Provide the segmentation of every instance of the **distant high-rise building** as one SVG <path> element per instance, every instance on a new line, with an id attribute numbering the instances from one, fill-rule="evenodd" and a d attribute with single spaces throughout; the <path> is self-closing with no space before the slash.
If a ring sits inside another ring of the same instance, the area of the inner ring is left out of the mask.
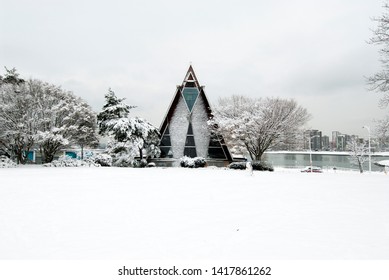
<path id="1" fill-rule="evenodd" d="M 329 151 L 330 149 L 330 141 L 328 136 L 322 136 L 322 150 Z"/>
<path id="2" fill-rule="evenodd" d="M 305 149 L 310 149 L 314 151 L 317 151 L 322 150 L 322 132 L 318 130 L 308 130 L 304 132 L 304 137 L 306 140 L 304 144 Z M 311 147 L 309 147 L 309 142 L 311 145 Z"/>
<path id="3" fill-rule="evenodd" d="M 332 134 L 331 149 L 332 150 L 337 150 L 337 144 L 338 146 L 337 142 L 338 136 L 342 134 L 338 131 L 333 131 Z"/>
<path id="4" fill-rule="evenodd" d="M 346 139 L 345 135 L 338 135 L 336 139 L 336 150 L 339 151 L 345 151 L 346 149 Z"/>
<path id="5" fill-rule="evenodd" d="M 318 130 L 311 130 L 310 136 L 311 138 L 311 146 L 312 150 L 317 151 L 322 150 L 322 132 Z"/>

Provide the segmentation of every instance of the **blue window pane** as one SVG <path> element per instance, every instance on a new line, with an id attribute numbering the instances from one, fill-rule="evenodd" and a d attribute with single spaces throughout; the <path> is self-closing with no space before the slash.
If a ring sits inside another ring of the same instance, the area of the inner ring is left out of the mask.
<path id="1" fill-rule="evenodd" d="M 27 154 L 27 159 L 30 161 L 34 161 L 34 152 L 33 151 L 29 151 Z M 27 153 L 25 152 L 24 152 L 25 154 Z"/>
<path id="2" fill-rule="evenodd" d="M 190 111 L 192 111 L 192 109 L 196 100 L 198 96 L 199 92 L 197 88 L 191 88 L 185 87 L 183 90 L 183 96 L 185 100 Z"/>
<path id="3" fill-rule="evenodd" d="M 71 158 L 75 158 L 73 159 L 77 158 L 77 154 L 75 152 L 67 151 L 66 150 L 65 155 Z"/>

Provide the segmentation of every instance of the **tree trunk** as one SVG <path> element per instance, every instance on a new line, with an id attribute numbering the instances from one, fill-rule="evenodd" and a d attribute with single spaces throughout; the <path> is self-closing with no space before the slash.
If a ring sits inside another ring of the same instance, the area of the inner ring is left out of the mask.
<path id="1" fill-rule="evenodd" d="M 25 152 L 23 148 L 24 147 L 16 147 L 13 152 L 16 156 L 17 164 L 23 164 L 23 166 L 26 162 L 28 151 Z"/>
<path id="2" fill-rule="evenodd" d="M 143 157 L 143 149 L 141 148 L 139 148 L 140 161 L 142 161 Z"/>
<path id="3" fill-rule="evenodd" d="M 262 153 L 255 155 L 255 161 L 261 161 L 261 160 L 263 153 Z"/>
<path id="4" fill-rule="evenodd" d="M 45 163 L 49 163 L 53 161 L 54 159 L 54 157 L 59 148 L 59 146 L 54 144 L 48 143 L 45 144 L 40 146 L 40 150 L 42 158 L 42 162 Z"/>
<path id="5" fill-rule="evenodd" d="M 12 147 L 12 153 L 16 156 L 17 164 L 26 164 L 28 159 L 28 154 L 34 142 L 33 142 L 32 138 L 28 138 L 26 142 L 23 138 L 19 137 L 20 138 L 15 139 L 15 144 L 10 146 Z"/>
<path id="6" fill-rule="evenodd" d="M 253 158 L 252 156 L 252 160 L 259 161 L 261 161 L 262 157 L 264 153 L 264 151 L 262 150 L 258 150 L 260 151 L 256 151 L 256 153 L 255 153 Z"/>
<path id="7" fill-rule="evenodd" d="M 54 154 L 46 149 L 43 149 L 43 153 L 41 150 L 42 159 L 43 163 L 48 163 L 52 162 L 54 158 Z"/>
<path id="8" fill-rule="evenodd" d="M 360 173 L 363 173 L 363 167 L 361 162 L 359 158 L 357 159 Z"/>

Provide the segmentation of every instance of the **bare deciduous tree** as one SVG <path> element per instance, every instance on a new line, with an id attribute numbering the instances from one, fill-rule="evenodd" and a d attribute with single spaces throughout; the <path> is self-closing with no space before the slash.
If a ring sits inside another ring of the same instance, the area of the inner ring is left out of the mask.
<path id="1" fill-rule="evenodd" d="M 28 110 L 29 105 L 29 101 L 26 97 L 27 95 L 25 86 L 21 86 L 14 84 L 5 83 L 0 86 L 0 148 L 6 155 L 14 157 L 18 164 L 25 164 L 28 159 L 28 153 L 34 145 L 35 125 L 37 117 L 34 111 Z"/>
<path id="2" fill-rule="evenodd" d="M 377 24 L 377 28 L 373 32 L 373 37 L 369 39 L 369 43 L 380 46 L 381 48 L 379 51 L 382 68 L 380 71 L 371 76 L 367 78 L 367 82 L 370 87 L 370 90 L 379 92 L 384 93 L 380 101 L 379 106 L 382 108 L 386 108 L 389 104 L 389 4 L 387 0 L 383 6 L 384 11 L 380 17 L 372 18 Z M 389 115 L 385 119 L 377 122 L 376 131 L 381 145 L 384 147 L 386 146 L 387 134 L 389 125 Z"/>
<path id="3" fill-rule="evenodd" d="M 97 141 L 96 130 L 96 118 L 95 114 L 89 106 L 83 101 L 75 96 L 70 92 L 66 92 L 59 87 L 37 80 L 29 80 L 25 81 L 19 78 L 15 71 L 10 73 L 7 77 L 14 77 L 14 79 L 10 78 L 0 85 L 0 149 L 6 154 L 16 159 L 18 163 L 25 164 L 28 160 L 28 153 L 34 148 L 39 148 L 42 157 L 42 161 L 46 163 L 52 161 L 56 153 L 62 148 L 71 143 L 84 146 L 93 144 Z"/>
<path id="4" fill-rule="evenodd" d="M 375 133 L 376 134 L 380 150 L 385 150 L 387 149 L 387 145 L 389 142 L 389 116 L 386 116 L 385 118 L 376 122 Z"/>
<path id="5" fill-rule="evenodd" d="M 349 154 L 351 158 L 351 162 L 354 164 L 358 165 L 360 173 L 363 173 L 363 163 L 367 161 L 368 159 L 368 149 L 364 143 L 359 142 L 357 138 L 353 137 L 348 143 L 346 148 L 350 151 Z"/>
<path id="6" fill-rule="evenodd" d="M 380 107 L 386 107 L 389 103 L 389 4 L 386 2 L 383 7 L 384 11 L 382 15 L 372 19 L 378 24 L 377 28 L 373 32 L 373 37 L 369 39 L 369 43 L 381 46 L 379 53 L 381 58 L 382 70 L 367 78 L 368 85 L 370 86 L 370 90 L 381 92 L 384 94 L 380 102 Z"/>
<path id="7" fill-rule="evenodd" d="M 219 104 L 213 109 L 214 117 L 208 122 L 216 133 L 222 134 L 228 145 L 235 148 L 235 151 L 239 150 L 243 150 L 247 151 L 253 160 L 260 160 L 264 152 L 268 149 L 284 141 L 289 137 L 293 137 L 308 120 L 310 116 L 306 109 L 298 105 L 296 101 L 292 100 L 277 98 L 250 98 L 242 96 L 233 96 L 230 98 L 219 99 Z"/>

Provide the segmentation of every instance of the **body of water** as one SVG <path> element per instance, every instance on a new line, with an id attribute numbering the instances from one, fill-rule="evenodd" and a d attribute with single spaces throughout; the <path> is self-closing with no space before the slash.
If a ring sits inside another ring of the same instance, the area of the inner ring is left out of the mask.
<path id="1" fill-rule="evenodd" d="M 264 156 L 264 160 L 270 163 L 274 166 L 286 167 L 295 168 L 302 168 L 310 165 L 310 154 L 307 152 L 267 152 Z M 358 166 L 352 163 L 352 159 L 348 154 L 334 153 L 327 153 L 313 152 L 312 155 L 312 165 L 320 167 L 324 169 L 333 169 L 334 167 L 338 169 L 344 169 L 359 170 Z M 389 160 L 389 155 L 371 155 L 372 167 L 372 171 L 381 171 L 384 169 L 375 165 L 374 166 L 374 162 L 385 160 Z M 369 164 L 368 159 L 363 165 L 365 171 L 369 171 Z"/>

